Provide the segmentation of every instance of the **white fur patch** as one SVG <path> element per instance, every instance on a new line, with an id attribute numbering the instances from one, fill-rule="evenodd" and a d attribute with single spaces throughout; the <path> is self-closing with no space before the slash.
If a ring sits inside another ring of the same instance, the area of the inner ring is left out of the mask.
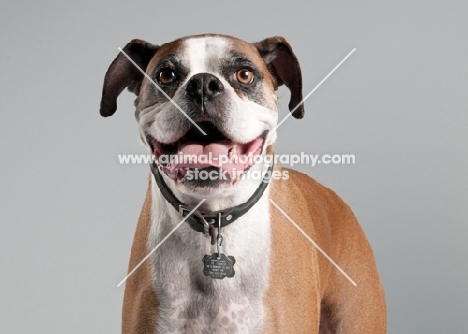
<path id="1" fill-rule="evenodd" d="M 202 258 L 206 254 L 212 254 L 217 250 L 203 234 L 192 230 L 187 223 L 180 226 L 151 257 L 152 271 L 154 287 L 160 301 L 159 326 L 158 333 L 260 333 L 263 322 L 263 296 L 268 284 L 270 244 L 270 227 L 268 193 L 268 188 L 262 199 L 248 212 L 232 224 L 223 229 L 224 242 L 223 252 L 236 258 L 235 277 L 216 280 L 204 275 Z M 183 218 L 162 197 L 154 181 L 152 181 L 152 219 L 148 245 L 149 249 L 154 248 Z"/>
<path id="2" fill-rule="evenodd" d="M 194 74 L 207 72 L 208 73 L 217 74 L 219 69 L 219 59 L 226 54 L 229 44 L 227 40 L 221 37 L 215 37 L 211 36 L 207 37 L 192 38 L 185 41 L 185 45 L 187 51 L 185 59 L 187 59 L 190 67 L 191 73 L 189 77 Z"/>

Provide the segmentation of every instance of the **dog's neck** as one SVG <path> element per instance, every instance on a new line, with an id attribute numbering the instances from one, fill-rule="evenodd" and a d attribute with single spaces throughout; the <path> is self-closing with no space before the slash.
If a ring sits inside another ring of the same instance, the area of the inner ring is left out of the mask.
<path id="1" fill-rule="evenodd" d="M 270 252 L 270 224 L 268 212 L 269 205 L 268 198 L 269 186 L 262 197 L 248 212 L 222 231 L 224 237 L 222 253 L 236 257 L 235 277 L 216 280 L 204 275 L 202 258 L 206 254 L 216 253 L 216 247 L 201 233 L 194 232 L 185 222 L 151 255 L 151 263 L 154 286 L 161 302 L 160 312 L 161 332 L 184 331 L 202 332 L 201 329 L 213 332 L 222 325 L 220 320 L 227 318 L 233 326 L 244 327 L 244 332 L 255 333 L 259 331 L 262 323 L 263 315 L 262 304 L 263 294 L 267 286 L 269 266 L 267 259 Z M 152 206 L 150 234 L 148 240 L 148 248 L 153 249 L 183 218 L 164 198 L 152 177 Z M 223 198 L 207 199 L 202 209 L 209 211 L 218 211 L 245 202 L 257 188 L 259 183 L 243 179 L 243 187 L 238 187 L 236 191 Z M 181 201 L 193 201 L 196 199 L 180 197 Z M 204 327 L 208 323 L 211 327 Z M 239 319 L 245 323 L 239 323 Z"/>
<path id="2" fill-rule="evenodd" d="M 161 174 L 164 184 L 176 198 L 187 206 L 192 208 L 198 205 L 203 199 L 203 203 L 200 207 L 200 211 L 210 212 L 225 211 L 231 208 L 251 200 L 254 194 L 261 186 L 262 179 L 261 178 L 253 180 L 247 178 L 239 180 L 236 185 L 225 189 L 220 192 L 194 193 L 190 195 L 180 191 L 174 184 L 174 183 L 166 178 L 166 181 L 164 181 L 165 176 Z M 261 164 L 257 164 L 250 169 L 248 173 L 256 172 L 256 175 L 264 175 L 266 172 L 271 174 L 271 168 Z"/>

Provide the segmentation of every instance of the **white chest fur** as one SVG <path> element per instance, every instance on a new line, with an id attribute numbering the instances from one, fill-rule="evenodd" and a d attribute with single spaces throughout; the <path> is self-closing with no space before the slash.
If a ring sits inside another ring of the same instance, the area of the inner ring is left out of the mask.
<path id="1" fill-rule="evenodd" d="M 263 296 L 268 283 L 270 244 L 270 223 L 268 207 L 268 188 L 262 199 L 245 214 L 222 231 L 224 238 L 222 252 L 236 257 L 235 276 L 221 280 L 213 279 L 204 275 L 202 259 L 204 255 L 216 252 L 216 247 L 210 245 L 210 240 L 204 237 L 202 233 L 195 232 L 184 222 L 150 257 L 154 287 L 160 303 L 158 318 L 158 333 L 260 333 L 263 321 Z M 149 249 L 153 249 L 183 218 L 164 200 L 153 182 L 152 189 L 153 204 L 152 209 L 152 221 L 148 244 Z"/>

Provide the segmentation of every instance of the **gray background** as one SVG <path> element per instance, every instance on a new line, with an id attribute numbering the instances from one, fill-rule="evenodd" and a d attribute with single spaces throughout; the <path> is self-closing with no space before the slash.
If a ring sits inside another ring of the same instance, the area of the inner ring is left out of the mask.
<path id="1" fill-rule="evenodd" d="M 145 153 L 138 141 L 131 94 L 126 91 L 119 99 L 119 110 L 114 117 L 103 119 L 98 114 L 103 77 L 119 46 L 123 46 L 133 38 L 142 38 L 154 43 L 163 43 L 185 35 L 208 32 L 226 33 L 251 41 L 257 41 L 269 36 L 282 35 L 290 42 L 302 65 L 305 95 L 353 48 L 358 49 L 306 103 L 306 118 L 300 121 L 290 118 L 280 129 L 276 153 L 348 153 L 357 155 L 357 163 L 352 166 L 297 167 L 339 193 L 353 208 L 373 246 L 388 300 L 389 333 L 467 333 L 466 312 L 468 308 L 467 224 L 468 204 L 467 152 L 468 128 L 466 16 L 468 6 L 461 1 L 394 1 L 390 2 L 362 1 L 200 2 L 188 4 L 178 2 L 80 1 L 7 2 L 3 0 L 0 18 L 1 157 L 0 222 L 0 325 L 2 333 L 119 333 L 123 289 L 115 286 L 125 276 L 133 233 L 147 184 L 148 166 L 119 166 L 117 153 Z M 281 118 L 287 113 L 288 92 L 281 88 Z"/>

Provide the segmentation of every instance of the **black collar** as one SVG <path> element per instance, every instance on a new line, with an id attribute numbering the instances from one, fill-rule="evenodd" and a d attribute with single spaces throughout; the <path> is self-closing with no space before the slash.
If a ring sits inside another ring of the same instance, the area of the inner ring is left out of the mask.
<path id="1" fill-rule="evenodd" d="M 232 208 L 217 212 L 204 213 L 197 210 L 187 219 L 191 228 L 198 232 L 203 232 L 206 236 L 211 235 L 213 244 L 214 238 L 213 228 L 218 228 L 220 223 L 222 228 L 232 223 L 251 209 L 258 201 L 262 196 L 264 191 L 267 187 L 271 178 L 273 163 L 268 168 L 267 172 L 259 186 L 247 202 L 236 206 Z M 186 205 L 179 201 L 165 183 L 156 164 L 153 163 L 150 165 L 152 173 L 159 188 L 164 198 L 185 218 L 191 211 Z"/>

